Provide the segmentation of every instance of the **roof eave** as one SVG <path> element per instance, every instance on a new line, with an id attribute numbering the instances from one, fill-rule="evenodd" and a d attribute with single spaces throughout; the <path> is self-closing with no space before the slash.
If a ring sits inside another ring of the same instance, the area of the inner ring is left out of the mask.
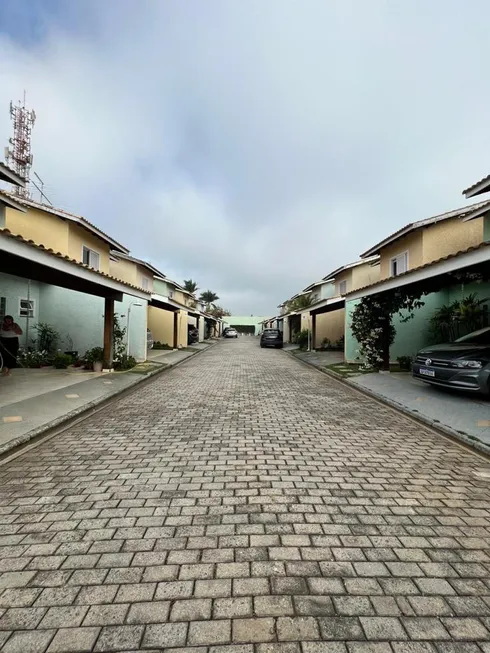
<path id="1" fill-rule="evenodd" d="M 478 195 L 480 195 L 490 191 L 490 175 L 489 175 L 483 179 L 475 184 L 464 190 L 462 194 L 464 195 L 467 200 Z"/>
<path id="2" fill-rule="evenodd" d="M 26 213 L 27 209 L 21 204 L 12 198 L 0 192 L 0 204 L 2 204 L 17 211 Z"/>
<path id="3" fill-rule="evenodd" d="M 5 164 L 0 162 L 0 180 L 7 182 L 22 188 L 26 188 L 26 183 L 25 179 L 20 176 L 13 170 Z"/>

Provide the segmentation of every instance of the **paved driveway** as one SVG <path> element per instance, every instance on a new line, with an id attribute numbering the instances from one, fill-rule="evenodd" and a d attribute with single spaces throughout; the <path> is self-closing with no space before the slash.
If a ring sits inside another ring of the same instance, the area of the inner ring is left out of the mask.
<path id="1" fill-rule="evenodd" d="M 255 338 L 224 342 L 66 432 L 0 467 L 0 645 L 6 653 L 159 650 L 229 653 L 368 653 L 489 652 L 490 642 L 489 465 L 472 454 L 277 351 L 260 350 Z"/>

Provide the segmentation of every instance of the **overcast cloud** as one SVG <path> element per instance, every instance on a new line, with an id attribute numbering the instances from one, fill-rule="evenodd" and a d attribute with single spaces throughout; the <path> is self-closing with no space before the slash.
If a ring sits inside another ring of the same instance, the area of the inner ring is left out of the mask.
<path id="1" fill-rule="evenodd" d="M 0 5 L 0 146 L 10 137 L 9 102 L 27 91 L 28 103 L 38 114 L 33 136 L 34 168 L 46 183 L 46 193 L 54 204 L 83 215 L 176 280 L 191 277 L 220 294 L 222 304 L 237 314 L 273 314 L 278 303 L 340 265 L 356 259 L 360 253 L 406 223 L 464 205 L 460 190 L 490 172 L 489 84 L 488 80 L 490 3 L 483 0 L 224 0 L 1 0 Z"/>

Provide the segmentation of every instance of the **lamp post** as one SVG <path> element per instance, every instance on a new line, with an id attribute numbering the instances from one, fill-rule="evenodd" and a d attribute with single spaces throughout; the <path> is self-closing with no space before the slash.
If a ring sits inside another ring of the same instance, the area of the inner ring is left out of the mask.
<path id="1" fill-rule="evenodd" d="M 128 358 L 129 356 L 130 332 L 130 320 L 131 308 L 134 306 L 138 306 L 140 307 L 144 305 L 140 302 L 131 302 L 129 305 L 128 309 L 127 320 L 127 333 L 126 354 Z"/>

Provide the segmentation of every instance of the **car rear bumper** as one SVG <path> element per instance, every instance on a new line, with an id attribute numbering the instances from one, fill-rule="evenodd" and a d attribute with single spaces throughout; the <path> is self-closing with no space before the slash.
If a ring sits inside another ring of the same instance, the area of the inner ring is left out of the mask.
<path id="1" fill-rule="evenodd" d="M 260 344 L 264 347 L 282 347 L 283 345 L 283 341 L 281 340 L 272 340 L 266 339 L 268 340 L 262 340 Z"/>
<path id="2" fill-rule="evenodd" d="M 488 395 L 490 392 L 489 382 L 490 372 L 486 370 L 478 370 L 447 368 L 440 368 L 434 367 L 429 369 L 434 370 L 435 376 L 431 377 L 422 374 L 420 370 L 425 367 L 415 362 L 412 367 L 412 376 L 417 379 L 432 385 L 468 392 L 477 393 Z"/>

